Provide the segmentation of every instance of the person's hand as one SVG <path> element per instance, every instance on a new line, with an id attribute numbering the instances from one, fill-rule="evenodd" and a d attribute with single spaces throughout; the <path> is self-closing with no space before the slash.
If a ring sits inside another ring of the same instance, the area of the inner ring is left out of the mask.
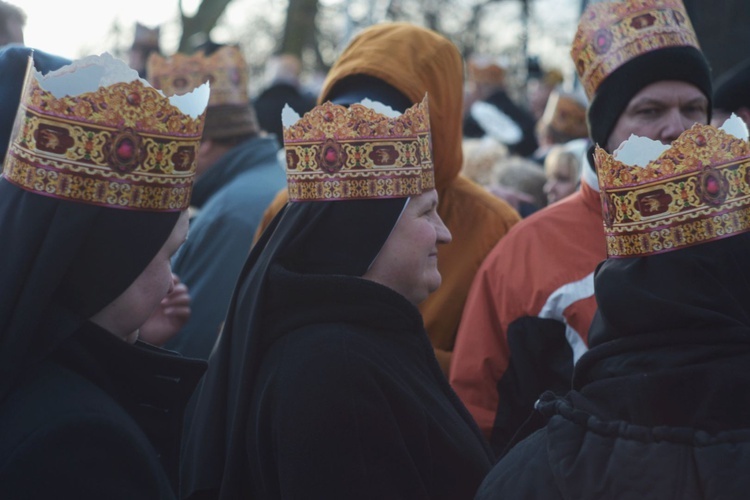
<path id="1" fill-rule="evenodd" d="M 191 301 L 188 288 L 176 275 L 172 274 L 174 288 L 162 301 L 145 323 L 140 327 L 139 339 L 155 346 L 161 346 L 175 336 L 187 322 L 191 313 L 190 305 Z"/>

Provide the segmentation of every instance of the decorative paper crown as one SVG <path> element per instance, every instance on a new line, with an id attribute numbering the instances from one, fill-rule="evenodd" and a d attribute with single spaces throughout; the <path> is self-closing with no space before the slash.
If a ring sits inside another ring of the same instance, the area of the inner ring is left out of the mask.
<path id="1" fill-rule="evenodd" d="M 740 139 L 725 131 L 726 125 L 720 129 L 707 125 L 696 124 L 685 132 L 668 147 L 657 159 L 648 162 L 645 167 L 627 165 L 615 158 L 632 140 L 631 149 L 641 151 L 655 141 L 632 136 L 612 156 L 598 146 L 595 152 L 608 253 L 609 257 L 634 257 L 662 253 L 731 236 L 750 230 L 750 145 L 746 139 Z"/>
<path id="2" fill-rule="evenodd" d="M 177 53 L 168 59 L 156 54 L 150 55 L 147 64 L 147 79 L 155 88 L 162 90 L 167 96 L 184 94 L 206 82 L 210 82 L 211 88 L 209 107 L 224 105 L 237 105 L 246 106 L 249 102 L 248 86 L 249 84 L 248 67 L 238 46 L 223 46 L 208 57 L 201 51 L 191 55 Z"/>
<path id="3" fill-rule="evenodd" d="M 398 114 L 381 104 L 366 100 L 348 108 L 327 102 L 306 113 L 301 119 L 287 106 L 282 114 L 284 125 L 284 142 L 286 154 L 289 201 L 312 201 L 404 197 L 415 195 L 434 188 L 434 179 L 427 95 L 421 103 L 416 104 L 399 116 L 386 116 Z M 374 110 L 379 106 L 385 109 L 381 112 Z M 288 126 L 295 118 L 297 123 Z"/>
<path id="4" fill-rule="evenodd" d="M 579 77 L 588 97 L 592 97 L 601 83 L 618 68 L 632 59 L 645 53 L 670 47 L 691 46 L 699 49 L 697 37 L 681 0 L 628 0 L 621 2 L 605 2 L 590 4 L 582 15 L 572 46 L 571 53 Z"/>
<path id="5" fill-rule="evenodd" d="M 100 56 L 90 56 L 42 77 L 34 68 L 30 56 L 23 90 L 2 175 L 9 181 L 26 190 L 45 196 L 114 208 L 154 211 L 179 211 L 188 208 L 196 164 L 196 155 L 203 127 L 203 117 L 209 91 L 207 85 L 190 95 L 168 99 L 144 82 L 123 62 L 105 53 Z"/>

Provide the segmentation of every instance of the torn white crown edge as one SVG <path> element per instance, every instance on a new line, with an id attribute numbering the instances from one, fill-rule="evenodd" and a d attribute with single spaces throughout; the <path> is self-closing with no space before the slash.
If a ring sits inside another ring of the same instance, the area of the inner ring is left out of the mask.
<path id="1" fill-rule="evenodd" d="M 358 103 L 379 113 L 389 118 L 395 118 L 403 114 L 393 109 L 393 108 L 378 101 L 374 101 L 368 98 L 365 98 Z M 286 128 L 291 126 L 301 119 L 300 115 L 292 108 L 287 104 L 285 104 L 281 114 L 282 122 L 282 126 Z"/>
<path id="2" fill-rule="evenodd" d="M 613 153 L 613 158 L 618 161 L 626 165 L 632 166 L 645 167 L 651 162 L 659 158 L 663 153 L 671 148 L 671 145 L 664 144 L 656 140 L 631 134 L 631 136 L 618 147 Z M 749 136 L 748 128 L 744 121 L 733 113 L 719 129 L 722 130 L 728 134 L 740 139 L 747 141 Z"/>
<path id="3" fill-rule="evenodd" d="M 50 93 L 57 99 L 67 96 L 73 97 L 118 83 L 124 83 L 139 80 L 147 87 L 153 87 L 148 81 L 139 77 L 138 73 L 123 61 L 114 57 L 110 53 L 105 52 L 99 55 L 91 55 L 75 61 L 70 64 L 44 75 L 34 68 L 33 73 L 41 88 Z M 207 82 L 190 92 L 179 96 L 169 96 L 169 102 L 183 113 L 194 119 L 202 114 L 208 103 L 210 92 L 210 86 Z M 163 92 L 156 89 L 163 97 Z"/>

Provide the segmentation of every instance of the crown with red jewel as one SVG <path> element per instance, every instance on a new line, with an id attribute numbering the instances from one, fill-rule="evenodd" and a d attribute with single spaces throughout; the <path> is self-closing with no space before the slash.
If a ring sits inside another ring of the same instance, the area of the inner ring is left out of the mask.
<path id="1" fill-rule="evenodd" d="M 435 188 L 432 157 L 428 101 L 426 97 L 400 115 L 382 104 L 367 100 L 347 107 L 327 102 L 316 107 L 300 118 L 288 107 L 283 112 L 287 180 L 290 201 L 312 201 L 407 197 Z"/>
<path id="2" fill-rule="evenodd" d="M 209 91 L 208 84 L 185 96 L 168 98 L 143 80 L 123 62 L 106 53 L 99 56 L 90 56 L 43 76 L 35 70 L 33 60 L 30 56 L 22 94 L 2 172 L 4 178 L 24 189 L 45 196 L 114 208 L 151 211 L 179 211 L 188 207 L 195 173 L 197 151 L 201 137 Z"/>
<path id="3" fill-rule="evenodd" d="M 211 92 L 209 103 L 210 107 L 222 105 L 247 105 L 249 101 L 248 87 L 249 77 L 248 67 L 239 47 L 235 45 L 228 45 L 220 48 L 207 57 L 202 50 L 192 55 L 177 53 L 167 59 L 156 53 L 150 55 L 147 62 L 147 80 L 155 87 L 161 90 L 167 95 L 183 95 L 206 82 L 210 82 Z"/>
<path id="4" fill-rule="evenodd" d="M 691 46 L 699 49 L 697 37 L 684 6 L 681 0 L 626 0 L 622 2 L 602 2 L 589 4 L 581 17 L 571 50 L 571 56 L 580 79 L 588 97 L 592 97 L 601 83 L 618 68 L 634 58 L 649 52 L 670 47 Z"/>
<path id="5" fill-rule="evenodd" d="M 644 256 L 666 252 L 731 236 L 750 230 L 750 145 L 747 139 L 747 130 L 738 117 L 734 116 L 721 128 L 697 124 L 684 132 L 669 147 L 651 140 L 632 136 L 612 156 L 598 146 L 594 155 L 598 173 L 608 256 L 613 258 Z M 643 166 L 627 164 L 619 159 L 625 155 L 628 143 L 631 153 L 638 155 L 650 147 L 657 147 L 658 158 L 652 160 L 641 159 Z M 728 132 L 727 124 L 733 124 L 736 129 L 744 129 L 740 138 Z"/>

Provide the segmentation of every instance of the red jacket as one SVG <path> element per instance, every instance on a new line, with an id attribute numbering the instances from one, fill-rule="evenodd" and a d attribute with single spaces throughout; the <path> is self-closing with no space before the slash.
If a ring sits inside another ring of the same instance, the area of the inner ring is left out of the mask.
<path id="1" fill-rule="evenodd" d="M 578 192 L 534 214 L 515 225 L 487 256 L 473 281 L 459 327 L 450 372 L 450 382 L 498 453 L 502 452 L 515 431 L 526 418 L 543 390 L 565 391 L 569 389 L 573 363 L 586 349 L 588 330 L 596 309 L 593 287 L 593 274 L 597 265 L 606 258 L 606 247 L 598 192 L 584 182 Z"/>

